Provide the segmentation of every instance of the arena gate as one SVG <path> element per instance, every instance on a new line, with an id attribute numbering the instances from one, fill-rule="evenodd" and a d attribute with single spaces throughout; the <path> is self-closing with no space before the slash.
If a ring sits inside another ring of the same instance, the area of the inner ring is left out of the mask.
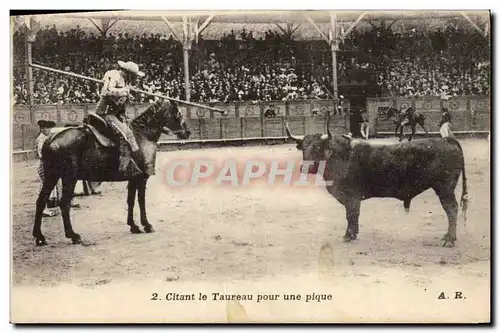
<path id="1" fill-rule="evenodd" d="M 451 112 L 453 132 L 490 132 L 490 127 L 491 105 L 489 96 L 471 96 L 469 97 L 453 97 L 446 101 L 442 100 L 438 97 L 418 98 L 414 99 L 408 98 L 367 98 L 366 107 L 368 114 L 371 128 L 370 132 L 376 134 L 394 134 L 395 126 L 392 120 L 385 120 L 384 111 L 387 107 L 404 108 L 412 106 L 417 111 L 426 116 L 426 126 L 429 132 L 439 132 L 438 126 L 441 119 L 441 111 L 444 106 Z M 425 132 L 417 125 L 417 133 Z M 410 130 L 405 128 L 405 132 Z"/>
<path id="2" fill-rule="evenodd" d="M 228 111 L 228 115 L 224 116 L 217 112 L 193 106 L 180 105 L 181 112 L 186 119 L 192 134 L 189 141 L 241 139 L 245 140 L 258 139 L 286 139 L 285 122 L 289 122 L 291 130 L 298 135 L 313 133 L 325 133 L 328 113 L 330 118 L 330 130 L 334 133 L 345 133 L 349 131 L 349 118 L 350 110 L 349 101 L 343 100 L 342 108 L 338 108 L 336 100 L 305 100 L 287 102 L 281 101 L 276 101 L 253 103 L 249 102 L 239 103 L 210 103 L 209 106 Z M 31 107 L 20 105 L 14 106 L 13 123 L 13 151 L 25 151 L 34 149 L 36 136 L 39 130 L 36 122 L 41 119 L 56 121 L 57 126 L 63 126 L 67 124 L 81 124 L 88 112 L 95 110 L 95 104 L 61 104 L 59 105 L 40 105 Z M 137 104 L 128 106 L 126 112 L 129 117 L 135 117 L 145 110 L 150 104 Z M 274 105 L 275 117 L 265 117 L 266 111 Z M 159 142 L 177 139 L 164 135 Z"/>

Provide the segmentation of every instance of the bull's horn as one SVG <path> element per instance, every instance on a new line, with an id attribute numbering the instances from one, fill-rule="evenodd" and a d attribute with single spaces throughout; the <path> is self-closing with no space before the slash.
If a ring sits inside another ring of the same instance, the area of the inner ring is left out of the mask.
<path id="1" fill-rule="evenodd" d="M 295 141 L 300 142 L 302 141 L 304 137 L 302 136 L 294 136 L 291 132 L 289 128 L 289 125 L 287 121 L 286 124 L 286 132 L 288 137 Z"/>

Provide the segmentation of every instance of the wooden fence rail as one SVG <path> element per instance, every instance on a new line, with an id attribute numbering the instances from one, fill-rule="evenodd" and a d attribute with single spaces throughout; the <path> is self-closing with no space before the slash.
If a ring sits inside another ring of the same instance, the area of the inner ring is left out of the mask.
<path id="1" fill-rule="evenodd" d="M 285 135 L 284 126 L 286 121 L 290 122 L 290 127 L 300 135 L 307 133 L 322 132 L 326 130 L 327 113 L 330 115 L 330 124 L 331 130 L 340 133 L 344 133 L 349 130 L 349 103 L 344 101 L 342 110 L 338 111 L 336 102 L 332 100 L 306 100 L 293 102 L 274 101 L 261 103 L 214 103 L 213 106 L 219 109 L 227 110 L 228 114 L 225 116 L 207 109 L 189 106 L 180 106 L 181 112 L 186 119 L 192 134 L 190 139 L 197 140 L 250 138 L 261 137 L 281 137 Z M 86 115 L 96 109 L 94 104 L 62 104 L 60 105 L 42 105 L 31 107 L 20 105 L 14 107 L 13 118 L 13 150 L 30 150 L 34 148 L 34 143 L 38 130 L 37 121 L 41 119 L 52 120 L 59 126 L 81 123 Z M 137 116 L 147 108 L 150 104 L 138 104 L 128 106 L 126 112 L 130 118 Z M 274 108 L 275 117 L 267 117 L 265 112 Z M 176 139 L 164 135 L 161 140 Z"/>

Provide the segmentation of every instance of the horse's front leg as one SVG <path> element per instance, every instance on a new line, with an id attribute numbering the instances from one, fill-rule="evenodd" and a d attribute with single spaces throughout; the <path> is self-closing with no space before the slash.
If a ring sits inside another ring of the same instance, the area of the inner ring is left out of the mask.
<path id="1" fill-rule="evenodd" d="M 408 141 L 411 141 L 413 136 L 414 136 L 414 135 L 416 131 L 416 127 L 415 125 L 411 127 L 411 133 Z"/>
<path id="2" fill-rule="evenodd" d="M 143 233 L 135 223 L 134 220 L 134 207 L 137 188 L 137 180 L 133 179 L 135 180 L 130 180 L 128 184 L 128 197 L 127 195 L 128 212 L 127 223 L 130 227 L 130 232 L 134 234 Z"/>
<path id="3" fill-rule="evenodd" d="M 403 141 L 403 137 L 404 131 L 403 132 L 404 126 L 400 126 L 400 129 L 399 142 L 402 142 Z"/>
<path id="4" fill-rule="evenodd" d="M 140 209 L 140 213 L 141 223 L 143 225 L 145 233 L 150 233 L 154 232 L 154 230 L 152 226 L 148 221 L 146 212 L 145 199 L 146 186 L 148 178 L 146 177 L 147 178 L 140 179 L 138 182 L 138 200 Z"/>

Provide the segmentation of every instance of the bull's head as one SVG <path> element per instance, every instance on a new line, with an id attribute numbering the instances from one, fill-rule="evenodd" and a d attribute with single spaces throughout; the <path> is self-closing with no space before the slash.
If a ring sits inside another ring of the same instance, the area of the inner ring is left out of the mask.
<path id="1" fill-rule="evenodd" d="M 308 168 L 308 173 L 317 173 L 318 169 L 319 162 L 325 159 L 325 154 L 329 140 L 333 137 L 329 129 L 327 130 L 327 134 L 311 134 L 303 136 L 297 136 L 292 134 L 290 129 L 288 123 L 286 123 L 286 132 L 288 137 L 293 140 L 297 143 L 297 148 L 303 152 L 303 161 L 310 161 L 315 163 Z"/>
<path id="2" fill-rule="evenodd" d="M 303 136 L 296 136 L 291 133 L 288 123 L 286 123 L 286 132 L 288 137 L 296 142 L 297 142 L 297 149 L 301 150 L 303 154 L 303 160 L 313 162 L 313 165 L 308 168 L 308 173 L 317 174 L 320 161 L 326 161 L 332 158 L 335 160 L 344 160 L 348 159 L 352 138 L 352 134 L 346 135 L 339 135 L 333 136 L 330 131 L 327 125 L 327 134 L 311 134 Z"/>

